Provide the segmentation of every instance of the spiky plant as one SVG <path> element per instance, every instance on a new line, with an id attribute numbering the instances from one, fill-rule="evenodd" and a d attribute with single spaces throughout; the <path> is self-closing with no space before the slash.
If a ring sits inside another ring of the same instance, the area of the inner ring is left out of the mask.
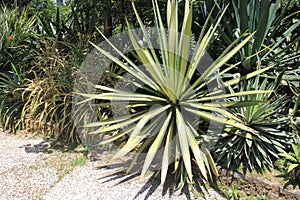
<path id="1" fill-rule="evenodd" d="M 300 54 L 298 49 L 295 49 L 300 38 L 295 34 L 299 28 L 300 22 L 298 19 L 299 12 L 291 9 L 291 5 L 297 7 L 293 0 L 282 1 L 280 0 L 267 1 L 249 0 L 225 0 L 216 5 L 221 9 L 230 4 L 229 8 L 230 12 L 227 12 L 221 25 L 221 29 L 219 33 L 221 37 L 221 42 L 217 43 L 221 46 L 224 44 L 229 45 L 238 37 L 246 31 L 254 34 L 253 40 L 243 47 L 235 57 L 235 59 L 243 62 L 239 69 L 241 73 L 248 73 L 256 69 L 257 63 L 262 63 L 265 65 L 272 62 L 277 64 L 278 67 L 286 68 L 287 63 L 294 65 L 299 65 L 299 58 Z M 218 1 L 206 1 L 208 5 L 216 3 Z M 258 52 L 258 56 L 252 57 L 250 56 Z"/>
<path id="2" fill-rule="evenodd" d="M 24 97 L 25 104 L 22 110 L 22 118 L 23 122 L 29 115 L 32 119 L 31 120 L 38 126 L 34 127 L 29 127 L 35 131 L 43 132 L 45 135 L 52 136 L 56 139 L 62 139 L 66 142 L 72 141 L 73 142 L 77 142 L 78 138 L 75 134 L 73 123 L 71 109 L 72 111 L 72 89 L 74 78 L 74 74 L 77 70 L 77 66 L 74 62 L 72 53 L 67 53 L 57 50 L 57 40 L 49 38 L 45 39 L 43 38 L 40 42 L 45 48 L 33 51 L 36 54 L 34 62 L 32 63 L 33 67 L 28 73 L 31 79 L 27 79 L 27 83 L 22 92 Z M 71 52 L 69 43 L 62 43 L 66 52 Z"/>
<path id="3" fill-rule="evenodd" d="M 245 107 L 235 108 L 229 108 L 228 111 L 232 114 L 240 118 L 243 124 L 257 131 L 255 133 L 251 133 L 232 126 L 225 125 L 224 133 L 221 134 L 217 143 L 214 148 L 217 161 L 222 167 L 235 171 L 240 167 L 242 167 L 244 172 L 255 170 L 260 173 L 273 166 L 273 161 L 278 158 L 278 153 L 283 152 L 288 145 L 292 138 L 292 134 L 289 132 L 288 125 L 289 117 L 283 114 L 284 107 L 287 102 L 286 97 L 274 95 L 273 93 L 258 94 L 260 93 L 238 97 L 234 97 L 228 100 L 233 102 L 240 101 L 268 101 L 267 103 L 259 105 L 253 105 Z M 265 79 L 263 81 L 257 76 L 255 80 L 247 81 L 240 84 L 238 88 L 229 88 L 232 93 L 237 90 L 243 92 L 243 91 L 258 90 L 275 91 L 275 84 Z"/>
<path id="4" fill-rule="evenodd" d="M 20 74 L 18 70 L 19 68 L 13 65 L 13 71 L 11 72 L 0 71 L 0 122 L 4 130 L 10 130 L 15 131 L 20 128 L 22 124 L 21 121 L 22 110 L 24 106 L 25 102 L 22 95 L 22 91 L 25 84 L 23 79 L 22 74 Z"/>
<path id="5" fill-rule="evenodd" d="M 168 30 L 164 29 L 164 25 L 160 13 L 157 1 L 153 0 L 154 11 L 156 23 L 156 36 L 155 41 L 160 50 L 154 48 L 154 43 L 133 5 L 136 16 L 139 23 L 142 37 L 140 38 L 128 23 L 130 41 L 134 48 L 134 58 L 125 55 L 106 38 L 106 41 L 119 56 L 115 56 L 94 44 L 99 51 L 127 72 L 127 76 L 118 76 L 120 81 L 135 86 L 136 90 L 132 92 L 126 88 L 113 88 L 102 85 L 94 86 L 102 92 L 98 94 L 79 94 L 89 98 L 104 101 L 99 106 L 112 109 L 116 106 L 124 104 L 127 110 L 127 115 L 113 116 L 106 120 L 85 125 L 85 127 L 99 127 L 96 131 L 91 132 L 88 134 L 106 134 L 111 137 L 100 144 L 110 143 L 124 137 L 126 142 L 113 159 L 119 158 L 133 151 L 140 155 L 145 153 L 144 163 L 141 172 L 141 178 L 147 174 L 154 163 L 157 167 L 156 171 L 161 177 L 161 184 L 165 183 L 167 174 L 174 173 L 176 182 L 180 188 L 187 182 L 193 183 L 196 174 L 201 182 L 205 182 L 212 176 L 218 174 L 216 166 L 210 154 L 208 146 L 203 144 L 209 141 L 208 131 L 210 122 L 217 126 L 228 125 L 250 133 L 256 133 L 256 131 L 242 123 L 242 121 L 227 111 L 226 107 L 231 107 L 257 104 L 257 101 L 238 101 L 227 103 L 222 101 L 226 98 L 256 93 L 265 93 L 265 91 L 247 91 L 228 94 L 223 94 L 222 85 L 229 86 L 237 83 L 242 79 L 250 78 L 268 69 L 263 69 L 243 77 L 231 80 L 224 85 L 219 82 L 223 74 L 236 66 L 232 65 L 224 69 L 220 68 L 251 39 L 253 35 L 244 35 L 236 40 L 212 63 L 207 64 L 207 56 L 206 52 L 215 36 L 218 23 L 214 26 L 209 26 L 209 17 L 203 28 L 196 46 L 193 46 L 191 29 L 192 21 L 192 9 L 188 0 L 185 1 L 185 9 L 183 23 L 179 29 L 177 0 L 168 0 L 167 19 Z M 223 12 L 218 22 L 222 19 Z M 146 44 L 146 48 L 142 43 Z"/>
<path id="6" fill-rule="evenodd" d="M 35 21 L 34 17 L 28 17 L 28 10 L 21 11 L 15 10 L 11 10 L 5 7 L 0 6 L 0 65 L 0 69 L 8 71 L 11 70 L 11 63 L 15 64 L 15 65 L 24 68 L 21 70 L 26 70 L 25 68 L 30 58 L 32 59 L 32 55 L 30 53 L 30 46 L 33 46 L 32 38 L 36 37 L 35 28 Z"/>

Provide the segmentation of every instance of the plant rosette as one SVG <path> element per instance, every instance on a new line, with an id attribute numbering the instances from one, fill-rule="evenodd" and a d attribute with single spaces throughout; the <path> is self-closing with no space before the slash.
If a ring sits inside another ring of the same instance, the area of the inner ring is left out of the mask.
<path id="1" fill-rule="evenodd" d="M 181 189 L 186 182 L 195 183 L 195 177 L 203 183 L 213 179 L 218 173 L 215 163 L 210 153 L 210 149 L 217 139 L 213 137 L 221 132 L 224 124 L 249 132 L 254 133 L 257 132 L 243 124 L 238 118 L 226 110 L 230 107 L 258 104 L 254 101 L 226 102 L 226 98 L 251 94 L 263 93 L 267 91 L 248 91 L 226 94 L 224 88 L 238 83 L 242 79 L 249 79 L 271 68 L 265 68 L 252 73 L 244 77 L 235 78 L 226 82 L 222 82 L 222 75 L 239 64 L 231 65 L 224 69 L 224 64 L 252 38 L 253 34 L 246 34 L 234 41 L 232 45 L 225 49 L 217 59 L 213 60 L 206 51 L 209 47 L 210 43 L 215 37 L 215 33 L 224 13 L 221 13 L 216 25 L 209 26 L 209 17 L 203 28 L 198 41 L 194 41 L 191 30 L 192 22 L 192 8 L 188 0 L 185 1 L 185 11 L 182 27 L 179 29 L 177 0 L 168 1 L 167 19 L 168 27 L 164 28 L 157 1 L 153 0 L 154 13 L 157 26 L 147 29 L 142 22 L 133 3 L 133 6 L 140 28 L 134 30 L 127 22 L 128 30 L 107 39 L 102 33 L 105 41 L 98 45 L 91 43 L 95 48 L 83 63 L 75 82 L 73 100 L 73 110 L 76 128 L 86 146 L 114 144 L 117 140 L 125 143 L 114 148 L 118 150 L 113 159 L 122 158 L 126 155 L 131 154 L 133 159 L 132 164 L 126 171 L 130 172 L 137 165 L 142 178 L 152 172 L 161 177 L 161 183 L 164 184 L 168 174 L 174 173 L 175 181 Z M 118 81 L 113 87 L 99 83 L 102 76 L 110 76 Z M 87 142 L 90 135 L 101 135 L 99 141 Z M 112 65 L 122 69 L 123 73 L 116 73 L 109 70 Z M 105 109 L 111 110 L 106 116 L 102 116 Z"/>

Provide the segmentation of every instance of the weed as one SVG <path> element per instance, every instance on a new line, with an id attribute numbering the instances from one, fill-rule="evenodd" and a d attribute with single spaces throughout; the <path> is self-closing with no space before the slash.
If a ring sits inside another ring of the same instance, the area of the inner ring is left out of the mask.
<path id="1" fill-rule="evenodd" d="M 87 158 L 85 157 L 81 157 L 77 158 L 76 157 L 73 161 L 72 159 L 71 166 L 73 167 L 80 166 L 84 166 L 86 164 L 87 160 Z"/>
<path id="2" fill-rule="evenodd" d="M 267 198 L 267 196 L 265 195 L 257 195 L 253 198 L 256 200 L 266 200 Z"/>
<path id="3" fill-rule="evenodd" d="M 239 199 L 243 193 L 241 190 L 239 190 L 236 186 L 233 186 L 229 187 L 226 193 L 227 198 L 231 200 Z"/>
<path id="4" fill-rule="evenodd" d="M 195 189 L 193 189 L 192 192 L 194 199 L 203 198 L 203 193 L 200 192 Z"/>

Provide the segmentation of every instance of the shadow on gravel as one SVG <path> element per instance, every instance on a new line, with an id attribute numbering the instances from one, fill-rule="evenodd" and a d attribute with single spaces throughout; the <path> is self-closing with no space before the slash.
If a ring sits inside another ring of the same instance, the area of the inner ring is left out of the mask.
<path id="1" fill-rule="evenodd" d="M 39 142 L 40 143 L 35 142 L 20 146 L 17 148 L 22 148 L 27 153 L 41 153 L 50 154 L 56 151 L 64 153 L 69 152 L 81 153 L 86 156 L 87 156 L 88 152 L 86 148 L 81 144 L 75 143 L 67 143 L 63 141 L 57 140 L 53 140 L 52 142 L 50 138 L 43 138 L 43 141 Z"/>
<path id="2" fill-rule="evenodd" d="M 134 165 L 130 171 L 126 173 L 131 163 L 132 159 L 130 159 L 124 162 L 109 164 L 102 165 L 96 168 L 97 170 L 104 169 L 115 170 L 115 171 L 108 175 L 101 178 L 99 179 L 107 179 L 102 182 L 102 183 L 106 183 L 111 181 L 120 180 L 114 185 L 117 185 L 134 181 L 138 181 L 140 176 L 142 163 L 138 162 L 138 164 Z M 146 200 L 153 195 L 154 192 L 159 188 L 160 184 L 160 180 L 154 175 L 150 176 L 150 178 L 147 178 L 147 182 L 142 186 L 133 199 L 135 199 L 146 192 L 147 190 L 147 192 L 144 199 Z M 174 183 L 173 177 L 169 176 L 166 181 L 165 185 L 163 186 L 162 193 L 161 195 L 164 196 L 168 195 L 170 199 L 174 194 L 176 191 Z M 180 194 L 181 195 L 185 195 L 185 196 L 187 200 L 192 200 L 191 195 L 189 190 L 187 186 L 185 186 L 182 190 Z M 105 161 L 103 161 L 103 163 L 108 163 Z"/>
<path id="3" fill-rule="evenodd" d="M 24 148 L 25 152 L 28 153 L 40 153 L 40 152 L 44 153 L 48 153 L 48 154 L 53 152 L 50 148 L 50 143 L 47 141 L 43 141 L 37 144 L 28 144 L 18 147 L 20 148 Z"/>

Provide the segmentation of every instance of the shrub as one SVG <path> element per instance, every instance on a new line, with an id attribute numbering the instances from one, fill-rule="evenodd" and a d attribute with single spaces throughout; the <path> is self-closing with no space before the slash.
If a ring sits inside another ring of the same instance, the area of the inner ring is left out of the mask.
<path id="1" fill-rule="evenodd" d="M 0 34 L 1 32 L 0 41 L 0 70 L 8 71 L 12 71 L 11 63 L 21 68 L 22 72 L 26 71 L 28 62 L 32 59 L 30 52 L 31 47 L 35 44 L 33 44 L 34 38 L 36 38 L 36 34 L 34 30 L 36 25 L 34 17 L 29 17 L 27 10 L 23 10 L 19 12 L 18 10 L 11 10 L 5 7 L 0 7 Z"/>
<path id="2" fill-rule="evenodd" d="M 36 56 L 33 64 L 33 68 L 29 71 L 31 78 L 27 80 L 26 86 L 23 90 L 23 96 L 26 97 L 25 101 L 25 105 L 22 111 L 22 120 L 25 120 L 28 115 L 30 118 L 37 123 L 37 131 L 43 131 L 45 134 L 54 136 L 56 138 L 64 139 L 65 142 L 70 141 L 77 142 L 78 138 L 75 133 L 74 129 L 71 108 L 72 110 L 72 90 L 75 76 L 78 66 L 75 64 L 71 49 L 71 46 L 66 43 L 58 42 L 54 39 L 49 38 L 47 39 L 43 39 L 39 42 L 43 45 L 43 49 L 36 51 Z M 61 49 L 57 49 L 59 44 Z"/>
<path id="3" fill-rule="evenodd" d="M 225 8 L 229 3 L 229 11 L 225 15 L 219 31 L 220 40 L 217 40 L 219 49 L 225 48 L 224 45 L 229 45 L 238 37 L 248 31 L 255 34 L 253 38 L 247 45 L 240 49 L 239 53 L 234 56 L 234 62 L 242 61 L 241 65 L 236 70 L 243 74 L 256 70 L 258 65 L 261 64 L 265 66 L 271 63 L 276 65 L 276 71 L 281 71 L 282 69 L 286 69 L 288 63 L 292 65 L 299 65 L 299 50 L 296 50 L 298 45 L 299 39 L 297 32 L 299 28 L 300 22 L 298 19 L 299 14 L 296 10 L 297 4 L 294 0 L 283 1 L 279 0 L 269 1 L 247 0 L 226 0 L 219 3 L 209 1 L 205 1 L 208 6 L 215 4 L 221 10 Z M 257 56 L 252 55 L 257 54 Z"/>
<path id="4" fill-rule="evenodd" d="M 1 88 L 0 97 L 0 122 L 3 126 L 4 131 L 5 130 L 9 129 L 13 131 L 22 127 L 22 123 L 21 118 L 22 114 L 22 110 L 24 106 L 25 102 L 22 95 L 22 91 L 23 87 L 25 84 L 25 82 L 22 76 L 18 71 L 17 67 L 15 66 L 13 71 L 9 72 L 5 72 L 5 71 L 0 72 L 0 90 Z"/>
<path id="5" fill-rule="evenodd" d="M 222 86 L 228 87 L 237 83 L 242 79 L 248 79 L 268 69 L 263 69 L 244 77 L 233 79 L 223 84 L 219 82 L 222 75 L 237 65 L 221 69 L 223 65 L 251 39 L 252 35 L 244 35 L 227 48 L 222 53 L 216 60 L 207 64 L 207 56 L 206 52 L 215 36 L 218 23 L 214 26 L 208 26 L 210 17 L 203 28 L 196 46 L 193 45 L 191 28 L 192 20 L 192 10 L 188 0 L 185 1 L 185 11 L 181 30 L 179 26 L 177 1 L 168 1 L 167 19 L 168 23 L 168 32 L 164 29 L 157 1 L 153 0 L 154 10 L 157 31 L 155 40 L 162 49 L 155 50 L 148 32 L 141 21 L 134 6 L 134 8 L 141 30 L 142 39 L 128 25 L 130 42 L 134 49 L 134 59 L 123 54 L 107 39 L 107 44 L 111 44 L 113 50 L 119 53 L 119 58 L 94 44 L 101 53 L 125 70 L 128 75 L 118 76 L 119 82 L 139 88 L 132 92 L 127 88 L 117 86 L 114 88 L 101 85 L 94 86 L 101 92 L 97 94 L 79 94 L 90 98 L 84 101 L 96 99 L 102 101 L 100 107 L 113 109 L 119 105 L 126 105 L 125 110 L 128 115 L 113 116 L 105 120 L 90 124 L 85 124 L 87 128 L 96 127 L 98 129 L 88 134 L 106 134 L 110 138 L 100 143 L 104 144 L 125 139 L 125 143 L 114 158 L 120 158 L 132 151 L 138 152 L 134 160 L 132 166 L 140 163 L 135 163 L 141 154 L 145 153 L 144 163 L 141 172 L 141 178 L 155 166 L 156 175 L 161 175 L 161 182 L 164 183 L 168 173 L 174 173 L 176 182 L 181 189 L 186 182 L 194 183 L 194 176 L 200 182 L 205 182 L 218 173 L 206 143 L 210 142 L 210 136 L 207 135 L 208 125 L 211 122 L 220 126 L 224 124 L 252 133 L 257 133 L 224 108 L 249 105 L 256 105 L 257 101 L 248 100 L 228 103 L 221 101 L 225 98 L 248 95 L 247 91 L 240 93 L 233 93 L 228 95 L 222 94 Z M 262 94 L 266 91 L 251 91 L 250 94 Z M 203 71 L 199 74 L 197 67 L 201 65 Z M 140 42 L 144 40 L 147 45 L 146 49 Z M 212 86 L 207 85 L 213 82 L 219 83 Z"/>
<path id="6" fill-rule="evenodd" d="M 263 94 L 254 94 L 231 98 L 227 99 L 234 102 L 247 100 L 260 102 L 262 104 L 236 108 L 229 108 L 228 111 L 239 118 L 244 125 L 246 125 L 256 131 L 251 133 L 240 129 L 239 128 L 225 125 L 224 133 L 221 134 L 215 148 L 215 153 L 218 164 L 226 168 L 236 171 L 241 166 L 245 174 L 248 169 L 250 171 L 255 170 L 262 173 L 264 169 L 269 168 L 273 166 L 273 160 L 278 157 L 278 152 L 284 152 L 284 150 L 289 144 L 293 136 L 289 131 L 288 125 L 289 121 L 288 117 L 283 113 L 283 109 L 288 100 L 283 96 L 278 96 L 273 93 L 275 89 L 275 84 L 266 79 L 262 80 L 262 78 L 256 77 L 255 80 L 246 81 L 241 83 L 238 88 L 231 88 L 230 92 L 238 91 L 241 92 L 254 90 L 267 91 Z"/>

